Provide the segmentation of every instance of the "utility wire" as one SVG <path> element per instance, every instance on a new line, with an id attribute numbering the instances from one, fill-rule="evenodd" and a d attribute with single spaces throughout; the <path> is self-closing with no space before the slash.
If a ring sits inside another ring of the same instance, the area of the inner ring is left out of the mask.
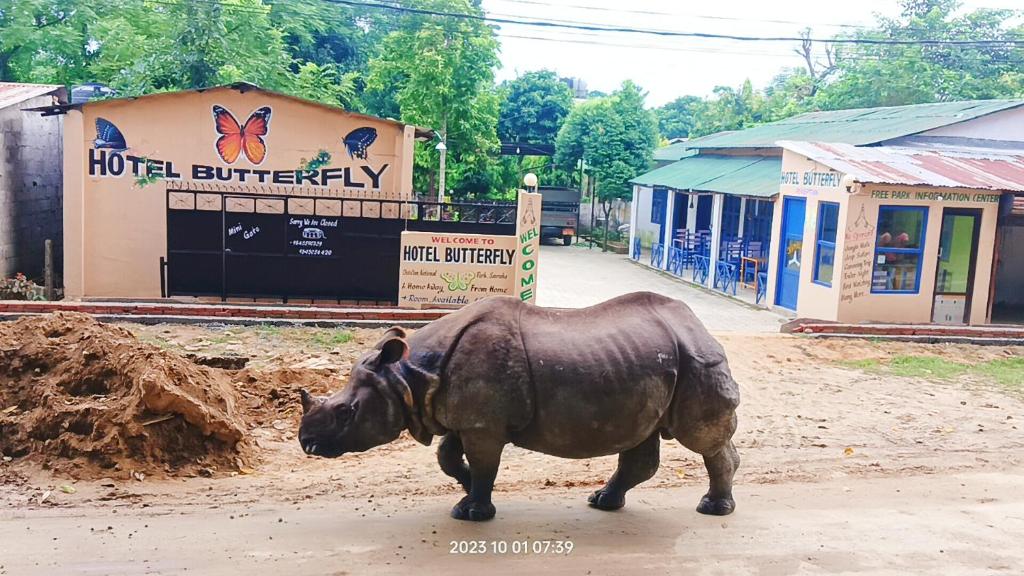
<path id="1" fill-rule="evenodd" d="M 488 23 L 509 24 L 549 28 L 640 34 L 668 37 L 680 37 L 765 42 L 799 42 L 808 41 L 835 44 L 896 45 L 968 45 L 979 46 L 1024 45 L 1024 40 L 999 40 L 987 39 L 965 40 L 921 39 L 906 40 L 871 38 L 834 38 L 830 39 L 795 36 L 753 36 L 649 29 L 626 27 L 615 27 L 583 23 L 563 23 L 546 20 L 527 20 L 472 14 L 439 11 L 355 0 L 321 0 L 328 3 L 355 7 L 372 8 L 410 14 L 437 16 Z"/>

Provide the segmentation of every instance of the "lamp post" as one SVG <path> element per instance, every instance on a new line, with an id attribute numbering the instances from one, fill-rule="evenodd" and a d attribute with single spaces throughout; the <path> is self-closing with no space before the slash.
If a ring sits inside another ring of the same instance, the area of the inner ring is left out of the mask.
<path id="1" fill-rule="evenodd" d="M 439 204 L 444 202 L 446 168 L 445 166 L 447 146 L 443 140 L 437 144 L 435 148 L 440 153 L 439 170 L 439 179 L 438 200 Z"/>
<path id="2" fill-rule="evenodd" d="M 524 175 L 523 181 L 528 191 L 537 192 L 538 179 L 537 175 L 531 172 Z"/>

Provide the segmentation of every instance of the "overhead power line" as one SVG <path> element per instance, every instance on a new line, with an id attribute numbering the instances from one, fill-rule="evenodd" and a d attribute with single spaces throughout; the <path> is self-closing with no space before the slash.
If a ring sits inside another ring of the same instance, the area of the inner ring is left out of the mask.
<path id="1" fill-rule="evenodd" d="M 1004 45 L 1024 46 L 1024 40 L 1001 40 L 987 39 L 965 40 L 921 39 L 833 38 L 807 38 L 800 36 L 752 36 L 650 29 L 627 27 L 617 27 L 584 23 L 573 23 L 534 19 L 529 20 L 473 14 L 448 12 L 356 0 L 322 0 L 329 3 L 354 7 L 371 8 L 413 14 L 477 21 L 486 23 L 511 24 L 536 27 L 652 35 L 664 37 L 681 37 L 761 42 L 801 42 L 807 40 L 817 42 L 837 44 L 891 45 L 1006 46 Z"/>

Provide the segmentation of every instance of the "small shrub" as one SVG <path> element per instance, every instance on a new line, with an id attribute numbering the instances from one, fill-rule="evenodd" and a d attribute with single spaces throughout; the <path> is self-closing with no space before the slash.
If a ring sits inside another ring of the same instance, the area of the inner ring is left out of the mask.
<path id="1" fill-rule="evenodd" d="M 25 300 L 40 301 L 45 300 L 43 287 L 30 280 L 23 273 L 17 273 L 14 278 L 6 279 L 0 278 L 0 300 Z"/>

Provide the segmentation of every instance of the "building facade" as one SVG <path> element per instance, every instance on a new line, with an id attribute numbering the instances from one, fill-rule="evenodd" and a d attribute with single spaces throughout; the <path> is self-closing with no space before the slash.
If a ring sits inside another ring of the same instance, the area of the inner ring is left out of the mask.
<path id="1" fill-rule="evenodd" d="M 62 86 L 6 83 L 0 83 L 0 276 L 9 277 L 20 272 L 41 282 L 44 265 L 44 244 L 47 239 L 54 243 L 54 269 L 60 270 L 62 240 L 62 125 L 60 117 L 44 117 L 25 109 L 61 103 L 66 95 Z"/>

